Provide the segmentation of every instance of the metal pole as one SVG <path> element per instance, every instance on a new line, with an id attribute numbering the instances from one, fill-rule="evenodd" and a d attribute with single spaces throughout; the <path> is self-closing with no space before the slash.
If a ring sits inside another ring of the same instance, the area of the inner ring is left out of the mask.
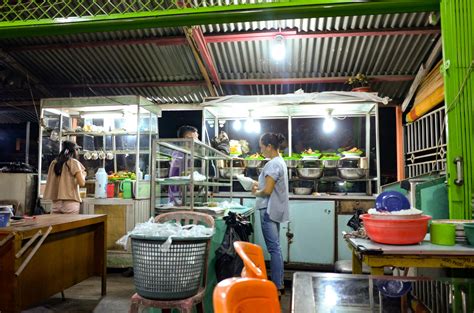
<path id="1" fill-rule="evenodd" d="M 32 124 L 28 121 L 26 125 L 26 139 L 25 156 L 25 163 L 28 164 L 29 164 L 29 158 L 30 134 L 30 124 Z"/>
<path id="2" fill-rule="evenodd" d="M 365 149 L 367 158 L 367 162 L 369 165 L 369 174 L 370 172 L 371 157 L 370 150 L 370 146 L 371 148 L 370 141 L 370 119 L 371 115 L 369 111 L 366 115 L 365 123 L 366 125 L 365 129 L 366 131 L 365 136 L 366 134 L 365 143 Z M 369 195 L 373 194 L 372 193 L 372 183 L 370 179 L 367 182 L 366 187 L 367 188 L 366 193 Z M 377 175 L 378 177 L 378 172 Z M 370 174 L 369 177 L 370 178 Z"/>
<path id="3" fill-rule="evenodd" d="M 376 147 L 376 156 L 377 176 L 377 193 L 381 192 L 380 188 L 381 184 L 380 159 L 380 155 L 379 134 L 379 111 L 378 102 L 375 107 L 375 123 L 376 143 L 375 141 Z"/>
<path id="4" fill-rule="evenodd" d="M 288 152 L 290 157 L 292 154 L 292 118 L 291 113 L 289 108 L 288 111 Z"/>

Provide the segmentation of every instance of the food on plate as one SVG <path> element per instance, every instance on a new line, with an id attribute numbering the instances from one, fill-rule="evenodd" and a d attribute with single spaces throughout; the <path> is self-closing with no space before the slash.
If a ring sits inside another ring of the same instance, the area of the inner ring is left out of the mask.
<path id="1" fill-rule="evenodd" d="M 322 160 L 338 160 L 341 158 L 336 153 L 332 152 L 323 152 L 320 157 L 319 159 Z"/>
<path id="2" fill-rule="evenodd" d="M 362 150 L 356 147 L 354 147 L 348 150 L 342 151 L 341 153 L 345 155 L 360 155 L 364 152 Z"/>
<path id="3" fill-rule="evenodd" d="M 257 153 L 256 153 L 254 154 L 253 154 L 249 156 L 245 157 L 245 160 L 264 160 L 265 158 L 261 154 Z"/>
<path id="4" fill-rule="evenodd" d="M 301 158 L 301 154 L 296 153 L 292 153 L 291 156 L 283 156 L 283 159 L 286 160 L 300 160 Z"/>
<path id="5" fill-rule="evenodd" d="M 113 173 L 109 175 L 108 176 L 108 180 L 111 181 L 118 181 L 126 179 L 136 180 L 136 175 L 134 172 L 130 172 L 120 171 L 119 172 Z"/>
<path id="6" fill-rule="evenodd" d="M 308 156 L 315 157 L 319 157 L 321 153 L 320 152 L 320 151 L 315 149 L 313 150 L 312 148 L 308 148 L 301 152 L 301 157 L 310 157 Z"/>

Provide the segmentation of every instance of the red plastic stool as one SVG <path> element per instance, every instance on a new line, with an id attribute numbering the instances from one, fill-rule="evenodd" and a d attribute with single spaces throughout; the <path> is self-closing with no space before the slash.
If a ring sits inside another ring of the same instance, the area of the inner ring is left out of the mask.
<path id="1" fill-rule="evenodd" d="M 146 308 L 150 307 L 163 309 L 162 310 L 163 313 L 168 312 L 172 309 L 175 308 L 179 309 L 182 313 L 191 313 L 194 305 L 196 305 L 197 311 L 199 313 L 204 313 L 203 299 L 205 291 L 205 288 L 201 287 L 196 295 L 188 298 L 177 300 L 157 300 L 147 299 L 142 297 L 136 293 L 131 297 L 131 304 L 130 308 L 129 313 L 138 313 L 141 305 Z"/>

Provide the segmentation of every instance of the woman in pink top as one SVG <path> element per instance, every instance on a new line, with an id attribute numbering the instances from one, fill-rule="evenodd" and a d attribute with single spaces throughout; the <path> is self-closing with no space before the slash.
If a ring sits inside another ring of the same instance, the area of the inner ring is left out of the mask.
<path id="1" fill-rule="evenodd" d="M 52 213 L 61 214 L 79 214 L 81 200 L 79 192 L 79 187 L 85 186 L 85 167 L 77 160 L 79 147 L 73 141 L 63 141 L 63 148 L 56 159 L 50 164 L 48 172 L 46 188 L 43 197 L 45 199 L 53 200 L 52 209 Z"/>

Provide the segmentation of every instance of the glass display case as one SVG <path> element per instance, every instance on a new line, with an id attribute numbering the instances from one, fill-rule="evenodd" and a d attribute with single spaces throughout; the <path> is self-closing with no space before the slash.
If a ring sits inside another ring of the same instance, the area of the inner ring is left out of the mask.
<path id="1" fill-rule="evenodd" d="M 256 180 L 267 160 L 261 155 L 258 143 L 261 134 L 268 132 L 282 133 L 287 139 L 281 152 L 289 171 L 290 191 L 296 195 L 327 194 L 371 194 L 378 191 L 380 186 L 380 171 L 378 119 L 378 104 L 386 100 L 371 93 L 343 92 L 324 92 L 308 94 L 293 94 L 274 96 L 229 96 L 204 102 L 204 121 L 203 126 L 204 138 L 214 138 L 223 131 L 227 134 L 230 140 L 244 141 L 249 151 L 240 155 L 243 173 Z"/>
<path id="2" fill-rule="evenodd" d="M 140 96 L 114 96 L 112 97 L 99 97 L 43 99 L 41 105 L 40 147 L 39 174 L 41 185 L 45 184 L 50 163 L 56 158 L 61 149 L 63 140 L 72 140 L 82 147 L 79 153 L 79 160 L 86 168 L 88 181 L 92 180 L 98 168 L 104 167 L 109 176 L 118 179 L 125 177 L 134 180 L 134 198 L 149 198 L 149 183 L 143 184 L 143 176 L 149 173 L 150 167 L 150 150 L 152 138 L 158 135 L 158 119 L 161 115 L 161 111 L 156 104 Z M 88 193 L 94 193 L 92 188 Z M 145 184 L 146 188 L 140 187 Z"/>
<path id="3" fill-rule="evenodd" d="M 219 188 L 224 188 L 230 192 L 230 198 L 232 198 L 232 183 L 234 175 L 232 166 L 231 157 L 199 141 L 191 139 L 155 139 L 152 146 L 151 187 L 151 202 L 150 209 L 153 214 L 158 210 L 181 209 L 193 210 L 198 207 L 207 207 L 208 209 L 212 207 L 212 192 Z M 226 173 L 217 171 L 218 163 L 231 163 Z M 228 175 L 228 181 L 224 182 L 219 179 L 221 175 Z"/>

